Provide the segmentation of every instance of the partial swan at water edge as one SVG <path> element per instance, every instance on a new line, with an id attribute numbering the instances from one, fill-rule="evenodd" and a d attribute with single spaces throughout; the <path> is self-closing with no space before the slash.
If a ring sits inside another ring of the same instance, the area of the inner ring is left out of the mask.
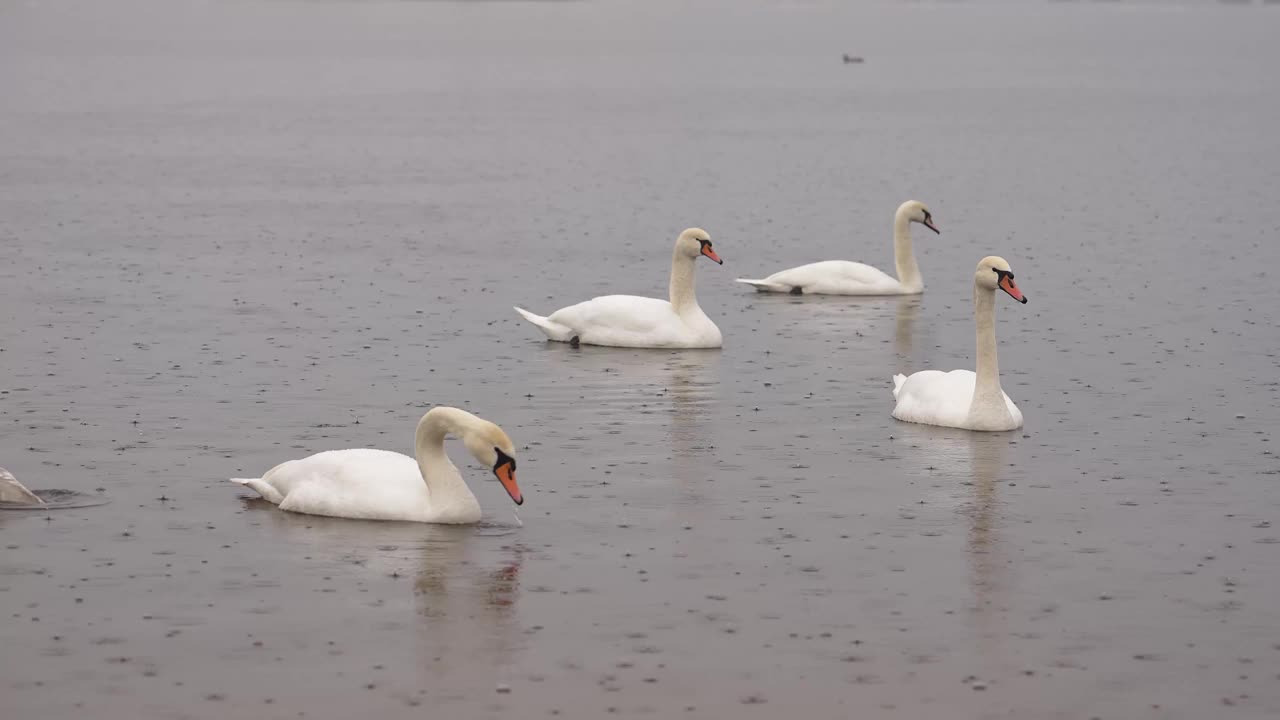
<path id="1" fill-rule="evenodd" d="M 0 468 L 0 502 L 37 505 L 45 505 L 44 501 L 20 483 L 13 474 L 3 468 Z"/>

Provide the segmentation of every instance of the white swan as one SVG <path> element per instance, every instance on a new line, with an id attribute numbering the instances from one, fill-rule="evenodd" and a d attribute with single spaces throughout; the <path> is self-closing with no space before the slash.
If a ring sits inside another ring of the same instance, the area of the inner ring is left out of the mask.
<path id="1" fill-rule="evenodd" d="M 447 433 L 461 438 L 474 457 L 491 469 L 513 500 L 519 505 L 524 500 L 516 482 L 514 446 L 500 427 L 460 409 L 442 406 L 429 410 L 417 424 L 414 458 L 395 452 L 372 449 L 353 449 L 323 452 L 298 460 L 288 461 L 269 470 L 260 478 L 231 480 L 251 488 L 283 510 L 309 514 L 348 518 L 460 524 L 475 523 L 482 517 L 479 503 L 445 452 L 444 441 Z"/>
<path id="2" fill-rule="evenodd" d="M 724 264 L 714 251 L 708 234 L 700 228 L 690 228 L 679 234 L 673 249 L 668 301 L 638 296 L 618 295 L 603 296 L 558 310 L 547 317 L 538 316 L 519 307 L 514 308 L 521 316 L 541 329 L 551 340 L 607 346 L 649 348 L 717 348 L 722 346 L 722 333 L 698 305 L 694 288 L 695 261 L 701 254 L 718 263 Z"/>
<path id="3" fill-rule="evenodd" d="M 894 395 L 897 401 L 892 417 L 903 421 L 985 431 L 1005 431 L 1020 428 L 1023 423 L 1022 414 L 1000 386 L 994 325 L 995 289 L 1001 288 L 1017 301 L 1025 304 L 1027 300 L 1016 284 L 1008 263 L 1002 257 L 989 256 L 982 259 L 976 269 L 974 284 L 974 312 L 977 330 L 977 371 L 955 370 L 948 373 L 930 370 L 916 372 L 909 377 L 899 374 L 894 376 Z"/>
<path id="4" fill-rule="evenodd" d="M 759 280 L 738 278 L 737 282 L 753 285 L 758 291 L 798 294 L 863 295 L 892 295 L 919 294 L 923 292 L 923 283 L 913 251 L 909 225 L 912 221 L 920 223 L 937 233 L 941 233 L 933 222 L 931 213 L 923 203 L 912 200 L 901 204 L 894 215 L 894 248 L 897 279 L 870 265 L 847 261 L 821 261 L 781 271 Z"/>
<path id="5" fill-rule="evenodd" d="M 3 468 L 0 468 L 0 502 L 25 504 L 44 505 L 45 501 L 22 485 L 12 474 Z"/>

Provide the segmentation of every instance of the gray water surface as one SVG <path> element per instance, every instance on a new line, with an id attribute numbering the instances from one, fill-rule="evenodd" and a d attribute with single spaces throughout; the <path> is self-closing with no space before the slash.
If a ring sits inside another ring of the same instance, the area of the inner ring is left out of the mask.
<path id="1" fill-rule="evenodd" d="M 0 691 L 6 718 L 602 718 L 1257 718 L 1280 717 L 1280 459 L 1276 454 L 1280 159 L 1279 10 L 1261 5 L 1090 3 L 734 3 L 64 2 L 5 3 L 0 24 L 0 462 L 30 485 L 110 495 L 106 507 L 0 515 Z M 322 449 L 368 446 L 411 452 L 414 422 L 431 404 L 457 404 L 501 424 L 516 442 L 526 504 L 518 511 L 460 445 L 449 446 L 489 517 L 479 528 L 359 522 L 286 514 L 225 482 Z M 726 265 L 699 264 L 699 300 L 726 336 L 723 351 L 629 351 L 547 344 L 510 306 L 544 312 L 606 291 L 664 295 L 672 239 L 693 224 L 709 230 Z M 971 284 L 976 261 L 992 252 L 1008 259 L 1031 303 L 998 302 L 1002 383 L 1028 420 L 1021 432 L 987 436 L 892 421 L 892 373 L 973 367 Z M 757 296 L 731 280 L 836 257 L 892 268 L 891 214 L 908 197 L 928 202 L 943 234 L 915 233 L 926 294 L 876 299 Z"/>

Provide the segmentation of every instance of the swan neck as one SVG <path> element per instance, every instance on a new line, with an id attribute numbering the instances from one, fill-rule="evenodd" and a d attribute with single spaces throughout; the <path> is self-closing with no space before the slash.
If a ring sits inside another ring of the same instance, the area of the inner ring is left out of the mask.
<path id="1" fill-rule="evenodd" d="M 695 290 L 695 259 L 681 253 L 677 244 L 677 248 L 673 251 L 669 289 L 669 295 L 670 303 L 678 314 L 684 314 L 688 311 L 700 309 L 697 300 Z"/>
<path id="2" fill-rule="evenodd" d="M 894 240 L 895 267 L 900 284 L 907 288 L 914 289 L 922 286 L 922 281 L 916 259 L 914 255 L 908 215 L 900 208 L 895 215 L 893 235 Z"/>
<path id="3" fill-rule="evenodd" d="M 976 328 L 976 382 L 972 407 L 991 406 L 1006 411 L 999 375 L 995 329 L 994 331 L 995 292 L 975 284 L 974 293 L 974 309 Z"/>
<path id="4" fill-rule="evenodd" d="M 473 416 L 456 408 L 436 407 L 425 414 L 418 424 L 415 437 L 415 456 L 425 483 L 434 502 L 442 498 L 465 494 L 470 496 L 470 490 L 448 458 L 444 445 L 447 436 L 463 437 L 469 430 Z"/>

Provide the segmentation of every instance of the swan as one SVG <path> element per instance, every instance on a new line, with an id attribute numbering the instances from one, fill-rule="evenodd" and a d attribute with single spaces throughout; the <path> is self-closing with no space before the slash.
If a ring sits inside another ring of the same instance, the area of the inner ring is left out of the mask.
<path id="1" fill-rule="evenodd" d="M 479 503 L 446 453 L 443 442 L 449 433 L 462 439 L 472 456 L 491 469 L 517 506 L 524 502 L 516 481 L 513 443 L 499 426 L 460 409 L 442 406 L 429 410 L 416 425 L 415 457 L 378 449 L 352 449 L 323 452 L 276 466 L 259 478 L 231 478 L 232 482 L 247 486 L 285 511 L 345 518 L 463 524 L 479 522 L 481 515 Z"/>
<path id="2" fill-rule="evenodd" d="M 524 318 L 541 329 L 549 339 L 557 341 L 619 347 L 654 348 L 717 348 L 722 346 L 722 334 L 697 303 L 694 286 L 695 260 L 702 255 L 719 264 L 724 263 L 713 249 L 709 234 L 700 228 L 690 228 L 679 234 L 673 249 L 668 301 L 629 295 L 602 296 L 557 310 L 548 317 L 541 317 L 519 307 L 513 308 Z"/>
<path id="3" fill-rule="evenodd" d="M 45 505 L 45 501 L 22 485 L 10 472 L 0 466 L 0 502 L 34 505 Z"/>
<path id="4" fill-rule="evenodd" d="M 1016 284 L 1009 264 L 1002 257 L 988 256 L 979 261 L 974 278 L 974 312 L 977 330 L 977 371 L 955 370 L 948 373 L 932 370 L 916 372 L 909 377 L 899 374 L 894 376 L 894 395 L 897 401 L 892 416 L 903 421 L 983 431 L 1005 431 L 1020 428 L 1023 423 L 1022 414 L 1013 402 L 1002 390 L 999 379 L 994 322 L 995 289 L 1000 288 L 1020 303 L 1027 304 L 1027 299 Z"/>
<path id="5" fill-rule="evenodd" d="M 847 261 L 823 261 L 800 266 L 778 272 L 763 279 L 738 278 L 737 282 L 753 285 L 758 291 L 797 294 L 860 295 L 896 295 L 919 294 L 923 292 L 923 283 L 913 251 L 909 226 L 911 222 L 917 222 L 940 234 L 927 207 L 919 201 L 910 200 L 901 204 L 895 213 L 894 226 L 894 248 L 897 279 L 870 265 Z"/>

